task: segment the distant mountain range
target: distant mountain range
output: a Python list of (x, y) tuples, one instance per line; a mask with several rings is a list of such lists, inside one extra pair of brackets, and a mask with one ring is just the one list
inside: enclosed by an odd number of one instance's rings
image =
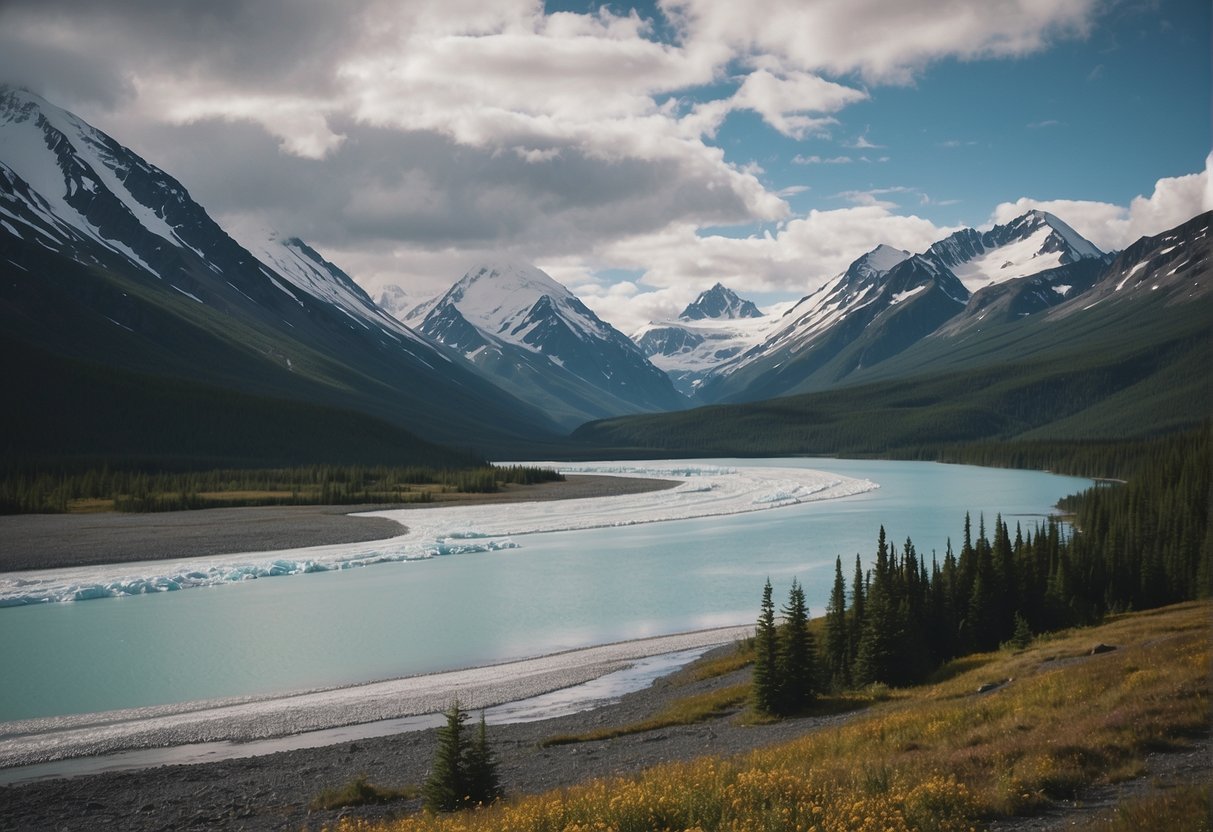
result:
[[(1210, 377), (1213, 285), (1209, 243), (1213, 212), (1202, 214), (1163, 234), (1143, 238), (1116, 255), (1101, 254), (1047, 214), (1033, 212), (991, 232), (980, 248), (953, 245), (981, 239), (965, 231), (885, 270), (863, 259), (783, 316), (783, 325), (763, 344), (737, 359), (733, 374), (717, 373), (715, 391), (733, 391), (738, 402), (674, 414), (604, 420), (581, 427), (573, 437), (598, 447), (659, 448), (664, 452), (767, 454), (917, 451), (949, 442), (997, 439), (1089, 439), (1152, 435), (1208, 423), (1211, 413)], [(991, 238), (1016, 249), (1003, 280), (989, 271)], [(966, 270), (982, 287), (971, 294), (952, 269), (984, 257), (986, 271)], [(1033, 253), (1047, 268), (1034, 274), (1022, 265)]]
[(685, 308), (676, 320), (651, 323), (633, 334), (632, 338), (653, 364), (667, 373), (679, 391), (690, 397), (697, 395), (705, 377), (717, 371), (734, 357), (762, 343), (778, 320), (775, 316), (764, 315), (753, 302), (742, 299), (731, 290), (718, 283)]
[[(877, 449), (912, 441), (1164, 430), (1208, 417), (1209, 214), (1111, 255), (1101, 251), (1055, 216), (1036, 210), (984, 232), (965, 228), (917, 254), (881, 245), (795, 304), (765, 312), (720, 283), (704, 292), (674, 320), (654, 322), (628, 338), (599, 318), (563, 285), (527, 263), (491, 262), (470, 270), (446, 292), (423, 302), (404, 287), (388, 287), (375, 299), (303, 240), (271, 232), (232, 238), (174, 178), (78, 118), (25, 91), (0, 86), (0, 342), (8, 400), (2, 431), (6, 460), (153, 460), (169, 465), (358, 461), (456, 462), (474, 457), (573, 454), (586, 447), (828, 452)], [(843, 405), (869, 415), (826, 428)], [(713, 402), (740, 406), (690, 410)]]

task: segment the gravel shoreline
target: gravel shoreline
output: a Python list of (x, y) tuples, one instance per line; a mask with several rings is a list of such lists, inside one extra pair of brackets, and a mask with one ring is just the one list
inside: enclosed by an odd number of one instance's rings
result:
[(388, 509), (542, 501), (636, 494), (667, 489), (678, 483), (668, 480), (600, 475), (568, 475), (565, 481), (510, 487), (493, 494), (446, 495), (451, 499), (430, 503), (399, 505), (295, 506), (221, 508), (192, 511), (135, 514), (115, 513), (0, 516), (0, 573), (280, 550), (325, 545), (367, 542), (399, 536), (406, 528), (388, 518), (351, 516), (355, 513)]
[[(169, 829), (278, 830), (319, 829), (345, 815), (369, 818), (387, 818), (419, 809), (418, 800), (345, 810), (309, 811), (307, 804), (325, 789), (337, 787), (362, 774), (382, 787), (424, 783), (436, 749), (436, 731), (428, 730), (235, 760), (74, 777), (0, 788), (0, 802), (8, 828), (74, 830), (114, 828), (138, 832)], [(596, 777), (631, 773), (648, 766), (709, 754), (727, 756), (793, 738), (820, 726), (839, 723), (845, 716), (788, 720), (770, 725), (740, 726), (727, 715), (699, 725), (676, 727), (599, 742), (541, 748), (539, 743), (552, 736), (606, 726), (625, 726), (649, 716), (673, 699), (739, 683), (749, 671), (744, 669), (720, 678), (682, 684), (677, 674), (592, 711), (529, 723), (491, 726), (488, 736), (499, 761), (503, 786), (511, 796), (568, 786)]]

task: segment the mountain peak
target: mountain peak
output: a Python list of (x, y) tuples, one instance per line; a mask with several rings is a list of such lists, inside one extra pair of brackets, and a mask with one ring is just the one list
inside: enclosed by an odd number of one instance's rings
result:
[(736, 293), (718, 282), (712, 288), (701, 293), (694, 302), (688, 305), (678, 317), (683, 320), (724, 319), (753, 318), (764, 316), (753, 302), (741, 299)]
[(1083, 259), (1103, 257), (1102, 252), (1063, 221), (1046, 211), (1032, 209), (1002, 225), (997, 225), (985, 232), (965, 228), (932, 245), (925, 255), (937, 265), (950, 269), (971, 293), (986, 287), (1073, 263)]

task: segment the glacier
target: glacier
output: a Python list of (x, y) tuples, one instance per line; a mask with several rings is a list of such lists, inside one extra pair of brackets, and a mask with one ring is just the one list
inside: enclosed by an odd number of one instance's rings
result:
[(0, 574), (0, 607), (76, 601), (174, 591), (259, 579), (347, 569), (381, 563), (420, 560), (436, 557), (509, 550), (520, 547), (528, 535), (730, 515), (854, 495), (878, 488), (876, 483), (812, 469), (684, 463), (675, 459), (637, 462), (526, 463), (555, 469), (566, 475), (589, 474), (675, 480), (673, 488), (639, 494), (494, 505), (445, 506), (375, 511), (354, 516), (383, 517), (399, 522), (407, 530), (399, 536), (377, 541), (183, 559), (54, 569)]

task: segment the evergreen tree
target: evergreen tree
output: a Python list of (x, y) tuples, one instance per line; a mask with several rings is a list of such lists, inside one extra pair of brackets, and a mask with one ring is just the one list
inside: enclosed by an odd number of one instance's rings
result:
[(430, 775), (423, 788), (424, 806), (432, 812), (446, 812), (453, 811), (465, 805), (468, 794), (468, 785), (464, 766), (467, 748), (463, 737), (464, 723), (467, 718), (466, 712), (462, 711), (457, 700), (453, 700), (446, 713), (447, 724), (438, 730), (438, 746)]
[(769, 578), (764, 586), (759, 618), (757, 622), (755, 636), (755, 657), (752, 675), (752, 690), (755, 708), (762, 713), (776, 714), (779, 700), (778, 653), (778, 643), (774, 615), (774, 606), (772, 598), (772, 587)]
[(500, 798), (502, 794), (497, 768), (497, 761), (487, 741), (485, 717), (482, 709), (475, 741), (465, 750), (464, 761), (464, 769), (469, 801), (474, 804), (489, 804)]
[(852, 677), (854, 676), (854, 666), (858, 651), (860, 638), (863, 630), (866, 610), (866, 603), (865, 580), (860, 555), (856, 554), (855, 565), (852, 584), (851, 603), (848, 632), (850, 643), (849, 661)]
[(845, 689), (850, 683), (850, 669), (851, 639), (848, 628), (844, 579), (841, 564), (841, 558), (837, 556), (834, 584), (826, 612), (825, 631), (825, 664), (831, 686), (837, 690)]
[(779, 683), (778, 712), (784, 714), (796, 713), (808, 705), (816, 695), (815, 680), (816, 673), (814, 640), (808, 626), (808, 610), (803, 588), (797, 580), (793, 579), (788, 601), (783, 609), (784, 625), (779, 642), (778, 669)]

